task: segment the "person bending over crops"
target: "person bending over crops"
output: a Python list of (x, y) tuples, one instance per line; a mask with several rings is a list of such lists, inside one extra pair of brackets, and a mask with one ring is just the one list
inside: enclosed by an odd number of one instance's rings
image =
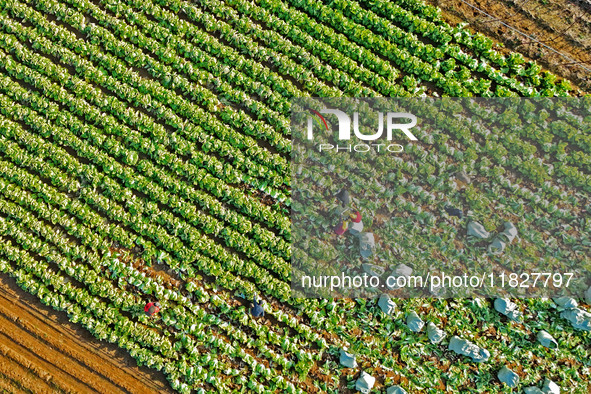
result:
[(359, 211), (352, 212), (350, 209), (348, 212), (348, 219), (343, 220), (342, 215), (339, 224), (335, 227), (334, 232), (338, 235), (343, 235), (348, 229), (350, 225), (351, 221), (353, 224), (354, 231), (352, 231), (353, 235), (357, 235), (363, 228), (363, 224), (361, 222), (361, 215)]
[(361, 222), (362, 218), (360, 212), (358, 211), (354, 211), (356, 212), (350, 212), (349, 214), (349, 218), (350, 218), (352, 222), (357, 223)]
[(259, 301), (256, 300), (255, 296), (252, 303), (250, 303), (250, 311), (253, 317), (260, 317), (264, 316), (264, 307), (263, 309), (264, 302), (263, 300)]
[(341, 220), (339, 224), (335, 227), (334, 232), (338, 235), (342, 235), (347, 231), (349, 223), (348, 221)]
[(343, 188), (343, 189), (340, 190), (335, 196), (342, 204), (343, 207), (348, 207), (350, 203), (350, 196), (347, 190)]
[(146, 304), (144, 310), (146, 315), (150, 317), (155, 315), (155, 314), (159, 312), (160, 308), (160, 304), (157, 302), (151, 302)]

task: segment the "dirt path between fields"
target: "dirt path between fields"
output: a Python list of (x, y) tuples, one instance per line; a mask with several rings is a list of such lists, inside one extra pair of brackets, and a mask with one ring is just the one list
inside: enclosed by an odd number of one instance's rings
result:
[[(441, 8), (444, 18), (452, 25), (467, 21), (469, 30), (480, 32), (503, 44), (502, 52), (516, 51), (537, 62), (545, 68), (571, 81), (582, 91), (591, 92), (591, 30), (591, 0), (464, 0), (427, 0), (427, 2)], [(568, 60), (529, 38), (524, 36), (504, 25), (501, 22), (528, 35), (572, 59)], [(495, 17), (494, 19), (471, 7), (465, 3), (469, 3)]]
[(0, 391), (41, 393), (50, 392), (82, 393), (97, 392), (112, 394), (119, 393), (173, 393), (163, 374), (145, 367), (138, 367), (134, 359), (123, 349), (119, 349), (116, 345), (97, 340), (86, 330), (69, 322), (65, 313), (56, 311), (40, 303), (38, 298), (21, 290), (13, 279), (5, 274), (0, 274)]

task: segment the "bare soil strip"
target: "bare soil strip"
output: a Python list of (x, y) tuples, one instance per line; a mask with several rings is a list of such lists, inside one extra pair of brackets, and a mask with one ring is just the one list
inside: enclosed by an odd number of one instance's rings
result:
[(28, 392), (50, 392), (54, 391), (48, 384), (26, 368), (16, 362), (2, 353), (0, 349), (0, 373), (13, 382), (13, 383), (18, 382), (19, 385)]
[[(48, 346), (44, 341), (38, 341), (35, 337), (18, 325), (13, 323), (2, 313), (0, 316), (0, 353), (2, 353), (21, 365), (56, 389), (66, 392), (83, 392), (92, 391), (92, 385), (89, 381), (87, 385), (82, 379), (77, 379), (78, 369), (74, 367), (74, 362), (65, 358), (62, 360), (63, 364), (52, 364), (51, 361), (58, 360), (63, 356), (57, 351)], [(20, 323), (20, 318), (16, 318)], [(9, 316), (15, 318), (15, 315)]]
[[(4, 375), (0, 373), (0, 392), (5, 393), (16, 394), (27, 393), (24, 390), (19, 388), (17, 383), (12, 380)], [(0, 365), (5, 363), (5, 361), (3, 357), (0, 357)]]

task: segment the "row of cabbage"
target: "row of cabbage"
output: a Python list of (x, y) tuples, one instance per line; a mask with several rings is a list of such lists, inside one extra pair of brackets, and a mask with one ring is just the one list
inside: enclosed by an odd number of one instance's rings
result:
[[(139, 38), (134, 39), (130, 33), (130, 26), (122, 25), (120, 21), (105, 14), (91, 4), (84, 3), (78, 4), (72, 5), (84, 10), (89, 10), (92, 14), (92, 19), (101, 16), (101, 19), (95, 19), (99, 22), (103, 22), (107, 26), (116, 30), (117, 34), (122, 34), (124, 38), (129, 38), (136, 41), (140, 47), (147, 48), (155, 48), (155, 52), (164, 62), (173, 64), (176, 68), (181, 70), (186, 73), (189, 70), (188, 74), (195, 80), (203, 82), (204, 76), (203, 72), (190, 72), (196, 69), (184, 59), (179, 60), (179, 56), (174, 54), (174, 51), (167, 48), (159, 49), (158, 44), (146, 37), (143, 41)], [(189, 95), (192, 99), (201, 98), (206, 90), (200, 89), (197, 93), (194, 86), (186, 83), (187, 79), (178, 76), (174, 78), (171, 77), (170, 69), (163, 65), (154, 69), (155, 64), (136, 50), (137, 56), (125, 56), (124, 59), (129, 63), (135, 66), (147, 67), (151, 73), (156, 72), (155, 77), (162, 77), (164, 71), (163, 83), (166, 86), (171, 86), (175, 88), (182, 87), (182, 91)], [(41, 8), (44, 12), (53, 11), (58, 17), (62, 18), (72, 24), (72, 27), (81, 29), (82, 31), (89, 30), (88, 34), (92, 34), (98, 31), (98, 38), (103, 40), (107, 39), (109, 43), (115, 42), (109, 39), (109, 34), (100, 29), (95, 29), (92, 23), (88, 27), (84, 18), (80, 19), (79, 15), (70, 17), (66, 11), (68, 8), (64, 5), (60, 6), (60, 3), (48, 3), (50, 4), (41, 3)], [(171, 37), (175, 36), (171, 34), (162, 34), (158, 35), (158, 29), (153, 25), (149, 25), (149, 20), (144, 20), (148, 31), (161, 39), (166, 38), (169, 42)], [(253, 101), (251, 100), (244, 100), (244, 97), (239, 95), (240, 91), (234, 90), (228, 93), (234, 93), (234, 96), (225, 93), (224, 97), (232, 96), (235, 102), (243, 103)], [(248, 118), (244, 116), (238, 120), (225, 117), (227, 111), (223, 111), (222, 116), (222, 120), (227, 121), (231, 121), (233, 125), (238, 121), (242, 121)], [(272, 125), (282, 125), (281, 128), (285, 130), (285, 119), (279, 119), (275, 116)], [(209, 95), (211, 100), (204, 102), (204, 106), (209, 109), (214, 108), (213, 98)], [(183, 53), (189, 53), (194, 56), (194, 51), (189, 52), (193, 47), (189, 46), (183, 46)], [(116, 41), (126, 47), (125, 52), (122, 48), (119, 52), (114, 52), (120, 54), (125, 53), (131, 49), (123, 42)], [(137, 20), (140, 19), (135, 13), (131, 17), (132, 23), (138, 23)], [(133, 74), (124, 74), (123, 77), (131, 77), (131, 80), (134, 80)], [(267, 160), (263, 159), (268, 165), (270, 162), (277, 163), (277, 160)], [(17, 7), (21, 15), (25, 15), (26, 11)], [(161, 16), (164, 12), (160, 10), (152, 10)], [(275, 196), (282, 196), (277, 191), (270, 192)], [(255, 112), (254, 114), (260, 117), (265, 116), (265, 114)], [(268, 120), (272, 116), (272, 112), (266, 112)], [(117, 12), (120, 12), (121, 5), (116, 5)], [(257, 130), (257, 123), (254, 123), (252, 128)], [(285, 100), (282, 104), (284, 111), (286, 107)], [(107, 44), (106, 48), (113, 50), (111, 46)], [(398, 91), (389, 92), (398, 94), (402, 92)], [(367, 94), (373, 92), (361, 92)], [(257, 105), (253, 105), (257, 108), (261, 108)], [(293, 91), (288, 92), (293, 95)], [(135, 60), (130, 61), (131, 57)], [(202, 13), (201, 16), (206, 15)], [(191, 40), (194, 42), (198, 40)], [(256, 53), (258, 51), (252, 51)], [(241, 63), (245, 63), (243, 60)], [(231, 19), (235, 20), (236, 18)]]
[[(238, 206), (242, 209), (247, 209), (249, 213), (254, 209), (249, 206), (244, 207), (243, 205), (248, 203), (247, 199), (246, 202), (244, 199), (237, 201), (239, 202), (234, 205)], [(18, 25), (15, 24), (11, 26), (13, 28), (20, 33), (23, 33), (21, 32), (27, 29), (25, 28), (21, 29), (20, 30)], [(272, 212), (270, 212), (267, 210), (265, 211), (265, 216), (273, 218)], [(48, 63), (46, 61), (41, 68), (43, 70), (43, 66), (48, 67), (52, 66)], [(33, 78), (28, 80), (29, 81), (34, 84), (35, 84), (37, 79)], [(44, 41), (37, 36), (34, 38), (37, 38), (36, 42), (42, 42)], [(165, 157), (165, 162), (173, 161), (169, 157)], [(11, 45), (14, 44), (18, 44), (14, 41), (10, 41)], [(18, 56), (22, 53), (17, 51), (16, 55)], [(136, 156), (132, 154), (130, 154), (131, 158)], [(285, 231), (285, 226), (282, 227), (283, 231)], [(231, 194), (231, 193), (226, 192), (226, 195)], [(39, 69), (39, 65), (35, 66)], [(132, 158), (132, 162), (136, 161)], [(61, 53), (66, 52), (64, 51), (60, 51)], [(280, 218), (285, 220), (287, 218)], [(21, 8), (21, 12), (25, 12), (22, 10)], [(62, 82), (66, 83), (68, 82), (64, 81)], [(199, 185), (203, 187), (203, 184)], [(55, 85), (52, 87), (55, 88)], [(110, 148), (110, 145), (107, 146)], [(54, 76), (57, 74), (53, 74)], [(149, 165), (147, 164), (143, 163), (146, 165)], [(218, 193), (220, 193), (219, 190)], [(218, 189), (213, 189), (216, 190)], [(225, 191), (228, 189), (224, 190)], [(270, 213), (271, 215), (268, 214)]]
[[(319, 357), (297, 345), (293, 338), (250, 320), (243, 308), (233, 309), (228, 307), (231, 297), (227, 292), (211, 297), (189, 281), (186, 286), (192, 294), (191, 300), (178, 291), (168, 291), (130, 266), (125, 267), (102, 250), (110, 239), (125, 240), (117, 237), (118, 226), (112, 224), (97, 233), (83, 223), (102, 218), (80, 202), (68, 198), (66, 193), (51, 189), (39, 178), (9, 163), (2, 162), (2, 214), (6, 221), (2, 234), (10, 242), (3, 242), (3, 255), (17, 265), (31, 262), (26, 267), (47, 285), (51, 285), (55, 291), (47, 293), (47, 298), (59, 300), (59, 309), (68, 311), (73, 321), (79, 321), (84, 314), (59, 293), (83, 304), (87, 311), (104, 318), (105, 325), (91, 326), (93, 333), (101, 339), (116, 341), (118, 337), (137, 338), (140, 345), (160, 351), (163, 355), (144, 354), (138, 361), (165, 371), (173, 383), (180, 379), (184, 384), (174, 385), (175, 388), (201, 387), (205, 381), (224, 388), (224, 380), (216, 375), (229, 369), (222, 364), (214, 370), (202, 362), (203, 349), (197, 351), (197, 347), (212, 342), (218, 353), (242, 359), (251, 366), (254, 372), (248, 386), (259, 391), (261, 387), (295, 390), (295, 386), (289, 382), (257, 384), (256, 375), (277, 378), (278, 372), (263, 368), (260, 357), (271, 360), (284, 368), (283, 374), (290, 370), (305, 371), (313, 358)], [(301, 335), (304, 341), (315, 341), (321, 349), (325, 344), (320, 336), (307, 327), (301, 326), (285, 313), (270, 310), (277, 320)], [(150, 293), (160, 299), (164, 308), (162, 325), (150, 323), (142, 313), (142, 306)], [(13, 161), (22, 165), (35, 160), (11, 146), (4, 145), (4, 151)], [(242, 343), (239, 348), (230, 346), (212, 332), (203, 328), (222, 327), (229, 339)], [(231, 279), (211, 261), (211, 275), (217, 275), (222, 282)], [(200, 370), (201, 376), (197, 380), (192, 369), (188, 376), (183, 372), (188, 366), (202, 366), (209, 375)], [(247, 384), (244, 380), (250, 373), (233, 371), (231, 375), (237, 377), (236, 384)], [(146, 340), (153, 331), (145, 329), (150, 324), (160, 329), (161, 336)], [(174, 340), (164, 338), (166, 326), (177, 329)], [(172, 347), (177, 350), (186, 349), (193, 357), (180, 357), (171, 352)], [(122, 280), (132, 284), (135, 290), (130, 293), (121, 290)], [(70, 293), (62, 288), (67, 283), (77, 283), (75, 293)], [(134, 332), (120, 331), (115, 322), (134, 328)], [(36, 282), (30, 277), (26, 288), (33, 292)], [(256, 357), (248, 356), (244, 351), (249, 348), (256, 349)], [(73, 180), (63, 179), (55, 188), (62, 188)], [(207, 258), (202, 257), (201, 271), (206, 271)], [(36, 165), (51, 168), (40, 157)], [(81, 244), (72, 243), (70, 237), (75, 237)], [(35, 258), (47, 260), (45, 266)], [(168, 359), (171, 363), (169, 369), (164, 369)], [(10, 272), (11, 264), (3, 267)], [(211, 310), (206, 316), (202, 309)], [(122, 319), (129, 316), (126, 312), (132, 313), (132, 318)], [(173, 360), (182, 360), (180, 365)], [(180, 370), (171, 369), (176, 365)], [(103, 237), (103, 230), (108, 237)]]
[[(137, 201), (130, 190), (126, 191), (122, 185), (135, 189), (136, 193), (144, 193), (163, 204), (172, 202), (185, 208), (181, 215), (191, 218), (194, 223), (201, 218), (200, 226), (210, 232), (220, 231), (223, 226), (219, 225), (210, 217), (205, 221), (203, 214), (159, 188), (148, 180), (125, 169), (128, 165), (141, 163), (127, 159), (132, 155), (112, 139), (108, 142), (97, 128), (90, 126), (86, 127), (37, 93), (33, 93), (3, 76), (3, 92), (17, 101), (12, 101), (3, 95), (3, 114), (26, 124), (39, 134), (31, 134), (8, 120), (4, 123), (4, 136), (19, 141), (21, 148), (13, 142), (3, 141), (3, 151), (18, 165), (25, 165), (68, 193), (52, 201), (55, 207), (71, 207), (65, 195), (76, 195), (89, 205), (73, 208), (71, 212), (92, 226), (92, 230), (82, 231), (87, 237), (93, 230), (106, 235), (104, 240), (93, 239), (93, 245), (105, 245), (105, 239), (112, 239), (125, 246), (141, 245), (148, 249), (163, 248), (170, 253), (175, 253), (184, 258), (185, 264), (163, 257), (172, 267), (181, 270), (189, 276), (195, 276), (195, 269), (186, 264), (186, 260), (199, 261), (199, 269), (217, 277), (218, 282), (231, 289), (256, 291), (256, 287), (252, 284), (228, 275), (227, 268), (231, 267), (243, 276), (255, 275), (257, 286), (267, 289), (261, 281), (271, 277), (254, 265), (246, 266), (240, 259), (227, 257), (225, 269), (199, 254), (185, 255), (181, 241), (172, 237), (147, 220), (143, 225), (132, 221), (132, 216), (148, 211), (150, 219), (154, 216), (166, 221), (159, 222), (171, 231), (179, 231), (178, 219), (159, 211), (154, 201), (148, 204)], [(60, 97), (55, 89), (57, 85), (48, 83), (42, 76), (13, 62), (7, 62), (6, 67), (8, 73), (33, 84), (51, 97)], [(278, 310), (276, 317), (310, 340), (320, 339), (319, 335), (311, 332), (309, 328), (300, 325)], [(114, 225), (105, 227), (100, 216), (91, 213), (93, 209), (120, 224), (131, 227), (141, 235), (134, 239)], [(301, 361), (296, 369), (304, 371), (310, 368), (311, 356), (296, 350), (289, 341), (284, 345), (292, 354), (300, 354)], [(276, 280), (268, 284), (269, 288), (284, 288), (283, 293), (269, 291), (281, 299), (285, 298), (285, 286)], [(61, 125), (87, 130), (80, 137), (87, 139), (83, 141), (74, 134), (69, 134)], [(152, 167), (148, 167), (145, 173), (152, 175), (153, 179), (161, 180), (164, 176)], [(95, 188), (102, 189), (105, 195), (127, 204), (123, 207), (96, 193)], [(68, 148), (82, 158), (97, 165), (85, 165), (69, 155)], [(233, 222), (243, 230), (249, 227), (246, 218)], [(23, 182), (26, 172), (9, 178), (14, 183)], [(217, 201), (210, 197), (202, 202), (203, 207), (214, 205)], [(102, 149), (121, 159), (121, 164), (98, 149)], [(35, 109), (55, 123), (52, 128), (47, 120), (36, 114)], [(38, 180), (35, 191), (44, 191), (43, 182)], [(103, 174), (117, 174), (120, 184)], [(205, 245), (216, 249), (216, 245), (204, 239)], [(170, 178), (164, 186), (173, 187), (174, 183)], [(29, 104), (34, 110), (21, 106), (17, 102)], [(271, 244), (276, 246), (281, 244), (276, 238)], [(143, 169), (151, 164), (147, 163), (135, 169)], [(51, 196), (45, 195), (43, 200), (50, 201)], [(273, 258), (267, 254), (261, 261)], [(236, 234), (234, 239), (246, 239)], [(289, 253), (289, 248), (283, 248), (283, 253)], [(225, 254), (218, 248), (220, 258)], [(144, 239), (151, 236), (152, 241)], [(283, 276), (286, 271), (284, 262)]]

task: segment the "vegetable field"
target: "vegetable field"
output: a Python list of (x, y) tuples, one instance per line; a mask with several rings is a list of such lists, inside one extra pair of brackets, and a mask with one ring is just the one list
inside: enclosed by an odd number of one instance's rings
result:
[(95, 345), (98, 341), (86, 330), (76, 324), (70, 323), (65, 313), (55, 311), (49, 306), (40, 305), (37, 297), (27, 293), (18, 287), (12, 278), (2, 275), (0, 279), (0, 304), (1, 310), (0, 323), (0, 385), (2, 392), (18, 393), (33, 392), (88, 392), (94, 389), (100, 392), (121, 393), (154, 393), (173, 392), (161, 373), (147, 367), (135, 367), (135, 360), (123, 349), (119, 348), (114, 344), (103, 344)]
[[(409, 392), (511, 392), (497, 377), (504, 366), (519, 376), (518, 390), (553, 380), (564, 392), (587, 393), (591, 383), (590, 301), (581, 294), (578, 306), (545, 299), (513, 300), (522, 318), (514, 321), (494, 310), (494, 299), (429, 299), (393, 300), (392, 314), (383, 313), (376, 300), (291, 298), (291, 99), (295, 97), (416, 97), (420, 96), (537, 97), (572, 95), (570, 84), (515, 53), (502, 56), (485, 36), (447, 25), (436, 8), (412, 1), (220, 0), (175, 1), (6, 0), (0, 5), (0, 272), (16, 279), (19, 286), (102, 340), (127, 351), (138, 364), (162, 372), (176, 392), (274, 392), (278, 393), (353, 392), (362, 372), (376, 378), (372, 392), (384, 392), (396, 385)], [(467, 197), (482, 219), (498, 225), (491, 195), (503, 197), (505, 206), (527, 226), (530, 214), (541, 212), (544, 219), (533, 228), (522, 252), (534, 257), (543, 243), (558, 244), (563, 257), (589, 267), (591, 222), (591, 118), (588, 101), (582, 101), (580, 111), (569, 122), (535, 135), (509, 134), (500, 138), (464, 135), (453, 144), (420, 142), (411, 154), (415, 164), (390, 163), (404, 179), (421, 170), (446, 178), (455, 167), (479, 174)], [(444, 193), (410, 181), (396, 190), (398, 204), (392, 226), (422, 222), (435, 232), (441, 230), (416, 208), (422, 200), (445, 199)], [(454, 335), (490, 352), (488, 361), (480, 363), (448, 349)], [(442, 342), (432, 343), (424, 330), (416, 333), (406, 325), (412, 311), (424, 321), (433, 323), (447, 335)], [(255, 295), (266, 301), (264, 318), (254, 319), (248, 313), (248, 303)], [(535, 340), (542, 329), (551, 335), (559, 346), (552, 349)], [(162, 309), (155, 318), (144, 315), (144, 304), (159, 300)], [(441, 162), (421, 162), (424, 149), (437, 149)], [(357, 356), (354, 367), (340, 364), (341, 349)], [(578, 313), (580, 325), (569, 323), (568, 313)], [(526, 171), (516, 171), (517, 161), (525, 163)], [(376, 214), (371, 221), (390, 220)]]

